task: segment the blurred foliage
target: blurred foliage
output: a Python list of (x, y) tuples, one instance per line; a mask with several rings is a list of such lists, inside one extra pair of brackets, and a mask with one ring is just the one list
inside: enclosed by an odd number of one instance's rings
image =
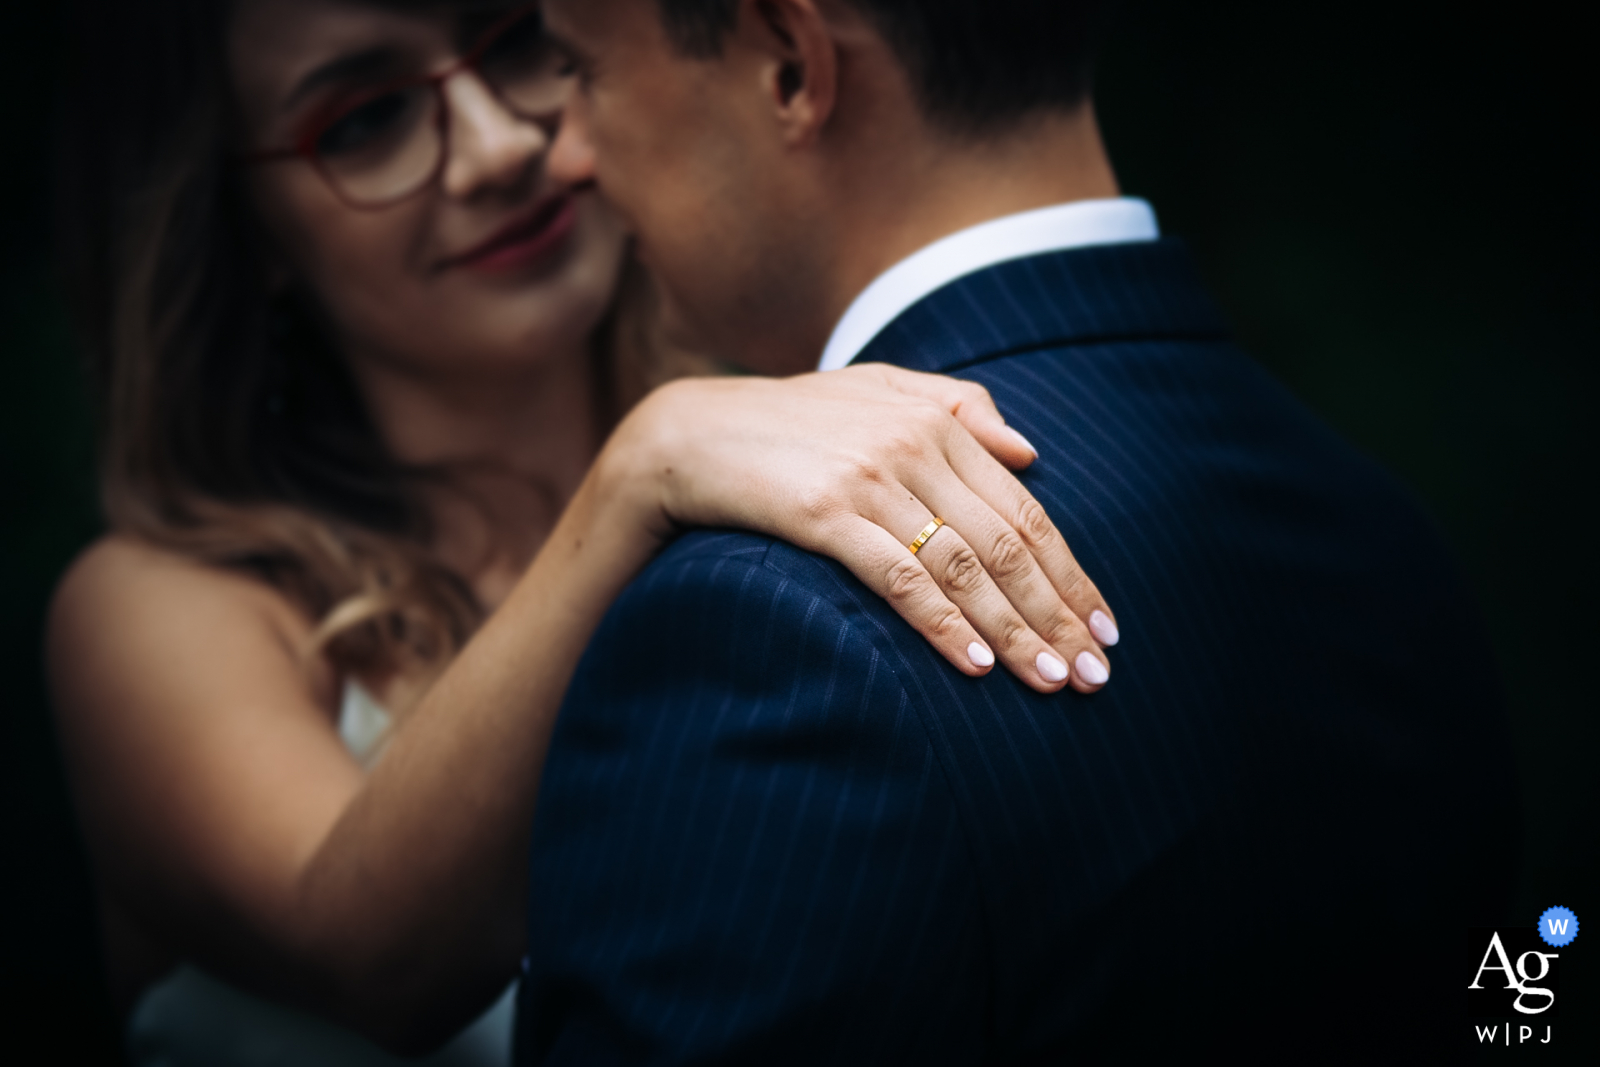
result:
[[(1586, 770), (1600, 747), (1595, 691), (1587, 676), (1598, 625), (1587, 607), (1600, 597), (1587, 495), (1598, 483), (1595, 417), (1600, 266), (1594, 255), (1600, 210), (1587, 162), (1594, 120), (1583, 109), (1583, 34), (1555, 4), (1524, 5), (1491, 21), (1439, 0), (1311, 6), (1243, 0), (1228, 5), (1126, 0), (1100, 74), (1101, 116), (1126, 189), (1154, 201), (1166, 231), (1187, 238), (1247, 348), (1333, 425), (1408, 481), (1442, 525), (1478, 595), (1496, 643), (1498, 667), (1511, 699), (1526, 830), (1523, 852), (1504, 857), (1522, 870), (1518, 922), (1555, 903), (1597, 915), (1597, 776)], [(20, 1021), (8, 1033), (40, 1032), (71, 1063), (108, 1055), (110, 1021), (99, 989), (91, 893), (53, 741), (40, 671), (40, 627), (49, 589), (73, 554), (95, 534), (91, 426), (49, 259), (49, 114), (61, 54), (53, 3), (8, 7), (0, 111), (9, 140), (0, 177), (6, 208), (0, 220), (0, 674), (6, 686), (4, 978), (0, 1001)], [(1373, 604), (1372, 627), (1383, 627), (1383, 605)]]

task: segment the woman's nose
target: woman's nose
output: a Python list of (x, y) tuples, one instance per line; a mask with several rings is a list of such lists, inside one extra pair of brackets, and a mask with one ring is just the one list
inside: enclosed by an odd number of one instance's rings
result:
[(537, 122), (513, 114), (475, 73), (467, 70), (445, 82), (443, 88), (449, 112), (448, 154), (442, 180), (447, 195), (466, 198), (483, 188), (505, 188), (524, 180), (533, 161), (548, 149), (551, 135)]

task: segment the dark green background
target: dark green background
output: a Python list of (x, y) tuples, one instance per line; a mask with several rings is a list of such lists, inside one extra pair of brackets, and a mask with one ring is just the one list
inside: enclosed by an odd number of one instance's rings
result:
[[(1597, 206), (1590, 147), (1597, 124), (1586, 82), (1593, 72), (1573, 5), (1523, 4), (1487, 18), (1443, 2), (1308, 5), (1250, 0), (1227, 4), (1128, 0), (1103, 66), (1099, 90), (1105, 129), (1127, 190), (1153, 200), (1167, 231), (1188, 238), (1248, 349), (1337, 428), (1404, 478), (1442, 525), (1477, 594), (1497, 644), (1498, 669), (1510, 694), (1519, 780), (1502, 783), (1508, 803), (1522, 803), (1526, 839), (1502, 858), (1520, 873), (1518, 922), (1557, 902), (1597, 923), (1595, 638), (1595, 527), (1588, 501), (1596, 489)], [(55, 749), (40, 674), (40, 623), (49, 590), (69, 558), (96, 533), (89, 423), (49, 257), (49, 125), (61, 38), (54, 4), (8, 5), (0, 38), (0, 130), (6, 135), (0, 225), (0, 667), (6, 738), (2, 989), (7, 1047), (33, 1031), (55, 1045), (50, 1063), (110, 1056), (112, 1027), (99, 991), (91, 896)], [(1598, 927), (1564, 957), (1561, 1039), (1568, 1054), (1600, 1024), (1580, 950)], [(1404, 929), (1428, 918), (1427, 900), (1396, 918), (1396, 958), (1374, 962), (1375, 996), (1404, 981)], [(1382, 604), (1373, 604), (1371, 626), (1383, 627)]]

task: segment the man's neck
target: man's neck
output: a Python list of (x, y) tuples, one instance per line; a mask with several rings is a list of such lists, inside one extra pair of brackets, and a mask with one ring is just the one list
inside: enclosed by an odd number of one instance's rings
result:
[(836, 214), (839, 236), (822, 324), (824, 338), (862, 291), (889, 268), (938, 240), (986, 221), (1057, 204), (1119, 196), (1119, 188), (1102, 142), (1092, 107), (1086, 104), (1072, 113), (1037, 118), (1003, 135), (980, 142), (934, 139), (912, 151), (884, 152), (873, 162), (877, 180), (852, 185), (867, 189)]

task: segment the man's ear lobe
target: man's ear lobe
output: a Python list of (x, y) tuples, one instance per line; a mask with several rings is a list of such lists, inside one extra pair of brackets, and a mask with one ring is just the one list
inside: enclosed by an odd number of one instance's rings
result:
[(751, 13), (766, 37), (774, 62), (770, 69), (768, 91), (790, 143), (799, 144), (814, 139), (831, 116), (837, 93), (838, 64), (837, 47), (828, 24), (814, 0), (753, 0)]

